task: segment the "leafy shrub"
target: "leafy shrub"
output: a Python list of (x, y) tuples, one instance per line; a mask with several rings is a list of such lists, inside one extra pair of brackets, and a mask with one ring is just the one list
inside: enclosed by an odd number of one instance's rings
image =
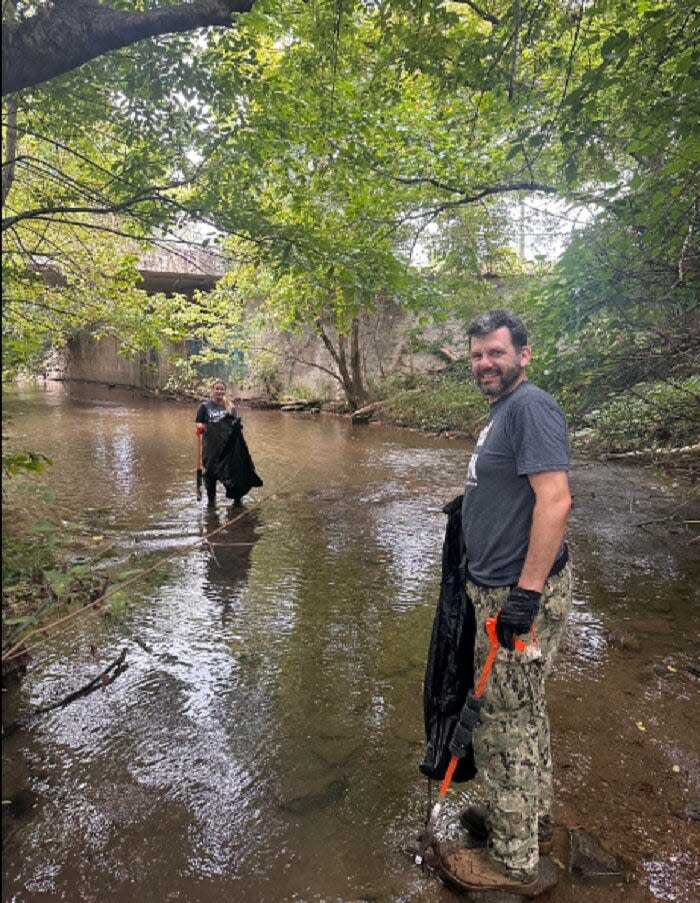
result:
[(433, 431), (456, 431), (465, 432), (474, 437), (478, 434), (486, 413), (484, 402), (470, 379), (465, 381), (460, 372), (449, 371), (443, 376), (430, 380), (424, 380), (417, 388), (399, 389), (388, 396), (383, 412), (398, 425)]
[(623, 392), (602, 406), (589, 412), (584, 420), (592, 439), (612, 451), (640, 450), (650, 448), (684, 446), (698, 441), (697, 413), (700, 399), (700, 376), (694, 376), (675, 382), (663, 382), (641, 383)]
[(283, 391), (283, 387), (279, 372), (278, 355), (270, 351), (260, 351), (253, 357), (248, 374), (248, 385), (261, 390), (268, 399), (277, 400)]

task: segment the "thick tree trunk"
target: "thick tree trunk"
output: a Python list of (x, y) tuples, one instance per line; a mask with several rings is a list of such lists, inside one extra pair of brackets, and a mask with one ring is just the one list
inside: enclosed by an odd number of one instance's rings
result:
[(231, 25), (234, 14), (249, 11), (255, 0), (195, 0), (175, 6), (161, 6), (142, 12), (117, 10), (94, 0), (63, 0), (40, 8), (38, 12), (15, 25), (4, 25), (2, 39), (2, 95), (49, 80), (106, 53), (156, 35), (188, 31), (202, 27)]
[(16, 152), (17, 146), (17, 104), (16, 99), (10, 98), (7, 104), (7, 118), (6, 133), (4, 145), (5, 158), (2, 162), (2, 187), (1, 204), (3, 211), (14, 179)]
[(351, 324), (350, 341), (350, 371), (356, 402), (356, 406), (362, 406), (366, 404), (368, 400), (362, 373), (362, 360), (359, 337), (359, 321), (358, 317), (354, 317)]
[(359, 322), (356, 317), (352, 319), (349, 341), (347, 335), (339, 334), (337, 348), (323, 327), (320, 321), (317, 321), (317, 330), (325, 346), (338, 368), (339, 380), (345, 393), (347, 401), (353, 411), (364, 405), (367, 400), (367, 394), (363, 383), (361, 371), (361, 359), (359, 341)]
[(357, 400), (354, 396), (354, 388), (352, 378), (348, 366), (347, 360), (346, 345), (347, 341), (345, 335), (339, 333), (338, 338), (337, 354), (336, 361), (338, 365), (341, 380), (347, 399), (353, 410), (357, 407)]

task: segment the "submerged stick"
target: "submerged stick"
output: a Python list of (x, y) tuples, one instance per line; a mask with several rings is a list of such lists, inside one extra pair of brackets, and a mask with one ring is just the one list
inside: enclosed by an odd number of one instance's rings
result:
[(125, 648), (119, 656), (94, 678), (82, 687), (64, 697), (60, 700), (35, 710), (29, 717), (30, 719), (48, 712), (65, 706), (79, 698), (89, 695), (100, 687), (105, 688), (129, 667), (125, 662), (127, 650)]
[(8, 736), (19, 728), (27, 727), (39, 716), (66, 706), (77, 699), (87, 696), (100, 688), (104, 689), (129, 667), (125, 660), (128, 649), (124, 648), (120, 655), (88, 683), (57, 701), (41, 707), (29, 714), (26, 718), (20, 719), (3, 728), (3, 735)]

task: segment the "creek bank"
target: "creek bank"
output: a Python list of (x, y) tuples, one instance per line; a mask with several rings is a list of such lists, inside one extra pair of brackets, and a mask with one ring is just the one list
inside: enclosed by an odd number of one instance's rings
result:
[[(288, 413), (334, 414), (347, 417), (355, 424), (374, 424), (399, 428), (437, 438), (475, 442), (485, 417), (482, 412), (471, 429), (464, 429), (457, 426), (434, 429), (418, 420), (394, 415), (388, 408), (388, 399), (376, 400), (352, 412), (341, 402), (329, 402), (321, 399), (277, 400), (255, 398), (241, 401), (241, 403), (255, 409), (279, 410)], [(657, 468), (668, 475), (685, 475), (694, 485), (700, 466), (700, 443), (673, 448), (660, 445), (643, 449), (613, 451), (603, 441), (595, 442), (587, 431), (573, 430), (571, 434), (572, 453), (583, 460), (594, 460), (626, 463)]]
[(93, 604), (105, 594), (109, 581), (105, 575), (88, 572), (89, 565), (65, 561), (50, 568), (40, 568), (24, 575), (18, 575), (12, 584), (3, 586), (2, 599), (3, 627), (2, 660), (2, 680), (22, 677), (26, 671), (29, 652), (21, 648), (22, 639), (32, 630), (44, 630), (52, 622), (87, 604)]
[[(159, 581), (165, 579), (165, 572), (153, 573), (163, 562), (153, 562), (150, 554), (132, 556), (127, 561), (98, 563), (99, 559), (112, 550), (114, 543), (104, 546), (95, 554), (77, 556), (56, 548), (51, 564), (16, 573), (11, 585), (5, 584), (2, 591), (3, 640), (2, 647), (2, 685), (20, 680), (25, 675), (34, 643), (71, 620), (88, 612), (106, 620), (118, 620), (131, 601), (124, 590), (136, 582), (152, 587)], [(101, 687), (114, 680), (126, 666), (117, 660), (100, 677)], [(92, 536), (92, 542), (102, 544), (103, 536)], [(82, 686), (75, 698), (87, 694)], [(74, 700), (67, 698), (58, 704), (62, 705)]]

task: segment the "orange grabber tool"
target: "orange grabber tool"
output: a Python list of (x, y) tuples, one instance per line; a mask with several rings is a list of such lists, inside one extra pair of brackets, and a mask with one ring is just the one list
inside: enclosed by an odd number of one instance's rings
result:
[(206, 429), (206, 424), (197, 423), (195, 429), (197, 447), (196, 470), (196, 497), (198, 501), (202, 499), (203, 471), (202, 456), (202, 436)]
[[(439, 789), (438, 798), (433, 806), (424, 831), (421, 835), (418, 852), (415, 857), (416, 864), (422, 865), (427, 850), (431, 847), (435, 848), (435, 840), (434, 829), (456, 768), (459, 761), (459, 757), (452, 755)], [(498, 614), (487, 618), (485, 628), (490, 644), (486, 659), (480, 673), (474, 689), (474, 697), (479, 698), (483, 693), (487, 682), (500, 644), (498, 638), (496, 628)], [(519, 637), (514, 638), (514, 648), (521, 653), (526, 647), (526, 643)]]

